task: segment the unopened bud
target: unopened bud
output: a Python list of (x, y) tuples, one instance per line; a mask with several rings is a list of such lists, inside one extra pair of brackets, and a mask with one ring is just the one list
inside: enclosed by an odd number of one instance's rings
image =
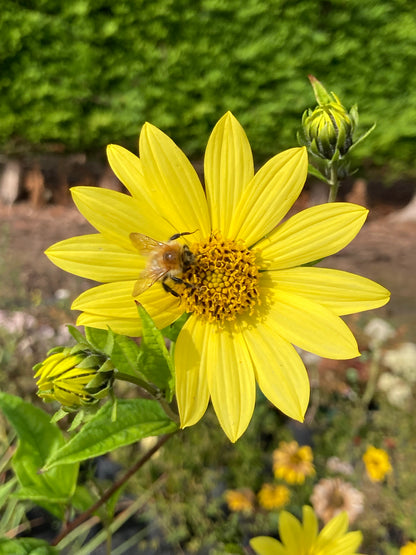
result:
[(353, 143), (353, 134), (356, 126), (357, 116), (356, 108), (354, 106), (349, 113), (334, 93), (328, 93), (322, 84), (315, 77), (309, 76), (313, 88), (318, 105), (314, 110), (309, 109), (305, 111), (302, 117), (302, 128), (299, 134), (299, 141), (308, 148), (311, 153), (321, 158), (329, 160), (345, 155)]
[(59, 347), (53, 349), (47, 358), (41, 363), (37, 364), (34, 368), (38, 389), (38, 394), (45, 402), (57, 401), (67, 410), (76, 410), (81, 407), (93, 404), (108, 394), (111, 388), (113, 380), (113, 367), (109, 360), (104, 355), (91, 352), (77, 345), (73, 348)]

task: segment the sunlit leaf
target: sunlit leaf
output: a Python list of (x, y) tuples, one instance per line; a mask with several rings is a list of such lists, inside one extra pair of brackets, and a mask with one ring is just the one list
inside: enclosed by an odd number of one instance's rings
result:
[[(12, 464), (22, 492), (27, 491), (34, 495), (38, 500), (45, 499), (43, 506), (55, 514), (61, 517), (63, 508), (57, 506), (70, 498), (75, 488), (78, 470), (78, 466), (58, 467), (48, 474), (38, 474), (39, 470), (51, 454), (66, 443), (61, 431), (55, 424), (50, 422), (50, 417), (47, 413), (15, 396), (0, 392), (0, 408), (3, 412), (15, 430), (19, 440), (17, 449), (12, 459)], [(28, 498), (32, 499), (31, 494)]]
[(140, 370), (145, 377), (164, 392), (168, 401), (172, 400), (174, 389), (174, 372), (171, 358), (165, 344), (164, 338), (161, 332), (156, 326), (153, 321), (142, 306), (138, 304), (138, 309), (142, 324), (143, 329), (142, 334), (140, 365)]
[(61, 464), (67, 465), (101, 455), (114, 450), (119, 447), (131, 444), (145, 437), (171, 433), (177, 430), (177, 425), (169, 419), (157, 401), (142, 399), (123, 400), (119, 398), (117, 408), (117, 419), (112, 422), (112, 403), (108, 401), (72, 440), (52, 455), (45, 465), (44, 471)]
[(176, 342), (178, 336), (183, 326), (189, 317), (191, 313), (183, 313), (175, 322), (165, 328), (161, 330), (162, 335), (174, 342)]
[(140, 348), (135, 341), (125, 336), (115, 334), (114, 347), (110, 357), (115, 368), (120, 372), (145, 379), (143, 375), (139, 370), (139, 364)]
[(85, 327), (85, 336), (87, 340), (94, 349), (102, 352), (108, 355), (110, 355), (113, 349), (114, 343), (114, 335), (113, 331), (100, 329), (95, 328)]

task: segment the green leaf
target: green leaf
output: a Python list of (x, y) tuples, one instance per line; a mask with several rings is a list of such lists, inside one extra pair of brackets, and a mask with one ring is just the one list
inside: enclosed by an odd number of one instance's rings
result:
[(71, 335), (75, 340), (78, 343), (84, 344), (86, 341), (86, 340), (83, 334), (75, 327), (71, 325), (67, 325), (68, 330)]
[(48, 474), (39, 474), (39, 470), (52, 453), (64, 445), (65, 441), (61, 431), (55, 424), (50, 422), (50, 416), (40, 409), (24, 401), (20, 398), (6, 393), (0, 393), (0, 408), (14, 428), (19, 439), (17, 448), (12, 459), (12, 464), (22, 491), (27, 490), (41, 498), (47, 500), (47, 505), (41, 504), (56, 515), (61, 516), (63, 508), (59, 507), (51, 508), (52, 504), (60, 505), (63, 500), (68, 500), (74, 491), (78, 472), (77, 464), (70, 467), (58, 467)]
[(17, 480), (16, 478), (12, 478), (0, 486), (0, 509), (2, 508), (9, 498), (10, 494), (17, 484)]
[(51, 502), (55, 504), (61, 505), (65, 505), (68, 501), (68, 496), (60, 496), (56, 493), (52, 494), (50, 492), (33, 487), (22, 487), (13, 495), (17, 498), (22, 500), (26, 499), (32, 501), (37, 504), (42, 504), (44, 506), (45, 503), (49, 504)]
[(359, 144), (367, 138), (372, 132), (376, 127), (376, 123), (374, 123), (365, 133), (356, 140), (354, 142), (351, 146), (349, 150), (350, 151), (354, 150), (357, 146)]
[(0, 538), (0, 555), (59, 555), (59, 550), (56, 548), (49, 545), (46, 541), (34, 538), (24, 538), (14, 539)]
[(137, 304), (139, 314), (142, 321), (142, 337), (140, 362), (141, 364), (140, 369), (145, 378), (163, 391), (168, 402), (172, 400), (174, 389), (174, 373), (171, 358), (165, 344), (164, 338), (161, 332), (156, 326), (151, 318), (140, 304)]
[(183, 313), (175, 322), (165, 328), (161, 330), (162, 335), (167, 338), (174, 342), (176, 342), (178, 336), (182, 328), (186, 322), (190, 315), (190, 313)]
[(97, 501), (97, 497), (93, 496), (89, 488), (88, 488), (83, 485), (78, 485), (71, 501), (74, 508), (80, 512), (84, 512), (90, 507)]
[(141, 379), (145, 380), (145, 378), (139, 370), (139, 364), (140, 348), (135, 341), (125, 336), (115, 334), (114, 347), (110, 357), (112, 363), (119, 372), (141, 378)]
[(92, 348), (105, 354), (110, 355), (113, 349), (114, 343), (114, 333), (110, 330), (106, 330), (95, 328), (85, 327), (85, 336)]
[(145, 381), (146, 379), (139, 369), (139, 364), (140, 348), (134, 340), (126, 336), (116, 334), (110, 330), (105, 330), (86, 327), (85, 329), (86, 339), (92, 348), (109, 356), (113, 365), (119, 372), (137, 377)]
[(308, 173), (313, 176), (318, 178), (326, 183), (328, 183), (328, 179), (316, 168), (313, 165), (309, 164), (308, 169)]
[(52, 468), (58, 465), (64, 465), (71, 464), (104, 454), (119, 447), (131, 444), (145, 437), (172, 433), (177, 430), (177, 425), (169, 419), (157, 401), (142, 399), (124, 400), (119, 398), (117, 408), (117, 419), (112, 422), (112, 403), (108, 401), (82, 429), (79, 433), (75, 436), (64, 446), (52, 455), (46, 463), (44, 470)]

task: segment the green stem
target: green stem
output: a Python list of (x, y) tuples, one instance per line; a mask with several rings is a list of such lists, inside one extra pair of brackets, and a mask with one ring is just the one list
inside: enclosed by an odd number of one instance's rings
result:
[(381, 353), (380, 349), (376, 349), (373, 355), (370, 366), (369, 373), (369, 378), (367, 382), (366, 388), (362, 397), (362, 401), (363, 405), (368, 407), (375, 393), (376, 388), (379, 374), (379, 362), (381, 357)]
[(155, 387), (151, 385), (147, 382), (138, 377), (134, 376), (130, 374), (126, 374), (118, 371), (115, 374), (115, 378), (124, 381), (131, 383), (140, 387), (148, 392), (152, 397), (156, 398), (160, 395), (160, 391)]
[(330, 178), (328, 182), (330, 187), (329, 197), (328, 198), (328, 202), (335, 202), (336, 200), (337, 195), (340, 183), (339, 182), (336, 168), (335, 164), (331, 163), (330, 170)]
[(173, 411), (170, 406), (168, 402), (163, 398), (159, 398), (158, 401), (168, 417), (177, 424), (179, 425), (180, 424), (180, 420), (178, 414)]
[(106, 555), (111, 555), (112, 545), (112, 535), (111, 531), (109, 527), (107, 527), (106, 532), (107, 536), (106, 541)]

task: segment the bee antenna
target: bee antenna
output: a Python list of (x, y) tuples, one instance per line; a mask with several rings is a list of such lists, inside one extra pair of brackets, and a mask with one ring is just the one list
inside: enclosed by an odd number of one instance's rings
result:
[(196, 233), (197, 230), (198, 232), (198, 228), (192, 232), (185, 232), (177, 233), (171, 236), (169, 240), (171, 240), (169, 241), (175, 240), (183, 236), (192, 234)]

